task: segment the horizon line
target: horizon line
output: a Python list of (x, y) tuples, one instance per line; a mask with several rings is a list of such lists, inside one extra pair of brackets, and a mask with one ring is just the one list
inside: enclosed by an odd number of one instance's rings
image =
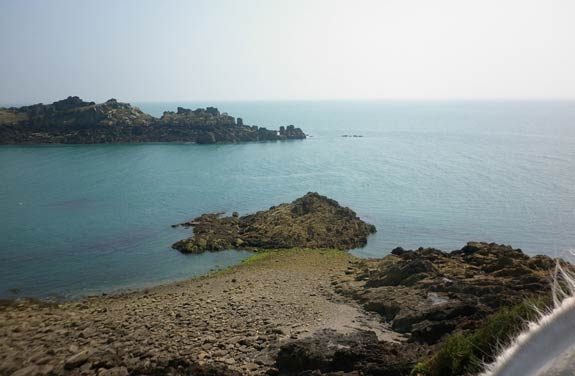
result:
[[(446, 102), (575, 102), (575, 97), (543, 98), (499, 98), (495, 97), (491, 98), (322, 98), (280, 99), (271, 99), (267, 98), (263, 99), (171, 99), (147, 99), (141, 100), (133, 99), (129, 100), (119, 99), (116, 97), (112, 97), (102, 100), (95, 100), (77, 95), (69, 95), (79, 97), (85, 101), (93, 101), (97, 103), (103, 103), (110, 99), (116, 99), (120, 102), (127, 103), (177, 103), (196, 102), (200, 103), (215, 102), (231, 103), (248, 102), (421, 102), (429, 102), (433, 103)], [(69, 96), (66, 97), (45, 102), (32, 101), (24, 102), (23, 101), (8, 103), (0, 103), (0, 107), (7, 107), (22, 106), (38, 104), (48, 104), (65, 99)]]

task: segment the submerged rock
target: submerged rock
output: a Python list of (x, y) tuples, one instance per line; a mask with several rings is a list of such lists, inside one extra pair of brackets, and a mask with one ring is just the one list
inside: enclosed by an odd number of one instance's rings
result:
[(107, 143), (160, 142), (192, 142), (208, 144), (215, 143), (230, 143), (250, 141), (268, 141), (307, 138), (302, 130), (291, 125), (281, 130), (270, 130), (261, 127), (245, 125), (240, 117), (236, 123), (235, 118), (212, 107), (194, 110), (178, 107), (176, 112), (166, 111), (161, 118), (156, 118), (127, 103), (122, 103), (113, 98), (101, 104), (84, 101), (78, 97), (70, 97), (47, 105), (39, 104), (15, 108), (0, 108), (0, 144), (27, 144), (61, 143), (84, 144)]
[(185, 253), (200, 253), (206, 251), (218, 251), (228, 249), (279, 249), (296, 247), (350, 249), (364, 246), (367, 242), (367, 237), (376, 231), (375, 226), (366, 223), (359, 218), (353, 210), (341, 206), (334, 200), (311, 192), (291, 203), (272, 207), (268, 210), (245, 216), (234, 215), (225, 217), (220, 214), (205, 214), (181, 225), (187, 227), (193, 227), (194, 236), (176, 243), (171, 247)]

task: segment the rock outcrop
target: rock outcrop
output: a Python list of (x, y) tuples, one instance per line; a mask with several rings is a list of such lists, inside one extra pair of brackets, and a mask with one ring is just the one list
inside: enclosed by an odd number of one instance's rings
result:
[(77, 97), (70, 97), (48, 105), (40, 104), (15, 108), (0, 108), (0, 144), (35, 144), (56, 143), (79, 144), (108, 143), (163, 142), (191, 142), (207, 144), (214, 143), (230, 143), (252, 141), (268, 141), (307, 138), (302, 130), (292, 125), (275, 130), (269, 130), (263, 127), (244, 125), (243, 120), (235, 118), (213, 107), (193, 110), (178, 107), (177, 112), (165, 112), (161, 118), (156, 118), (127, 103), (122, 103), (112, 99), (100, 104), (84, 101)]
[(221, 214), (205, 214), (181, 225), (187, 227), (193, 227), (194, 236), (174, 244), (173, 248), (185, 253), (200, 253), (206, 251), (217, 251), (229, 249), (281, 249), (298, 247), (309, 248), (325, 248), (350, 249), (364, 246), (367, 242), (367, 237), (376, 231), (375, 226), (366, 223), (359, 218), (353, 210), (341, 206), (334, 200), (311, 192), (291, 203), (272, 207), (268, 210), (240, 217), (237, 213), (226, 217)]
[(549, 293), (551, 273), (556, 262), (547, 256), (529, 257), (520, 250), (505, 245), (471, 242), (460, 250), (448, 253), (432, 248), (423, 248), (413, 251), (407, 251), (397, 247), (390, 255), (380, 260), (366, 260), (359, 263), (354, 280), (339, 286), (337, 290), (358, 300), (366, 309), (377, 312), (399, 332), (408, 334), (413, 341), (431, 344), (438, 343), (445, 335), (457, 330), (474, 329), (487, 316), (501, 307), (517, 304), (527, 297)]
[[(344, 299), (351, 298), (360, 303), (364, 309), (375, 312), (394, 330), (404, 335), (407, 341), (396, 343), (378, 341), (373, 332), (359, 332), (349, 335), (327, 331), (315, 333), (310, 337), (287, 342), (281, 346), (277, 359), (277, 367), (280, 374), (291, 375), (409, 375), (416, 363), (437, 353), (449, 335), (459, 332), (471, 333), (482, 326), (488, 316), (522, 302), (527, 298), (544, 298), (550, 296), (550, 278), (556, 262), (547, 256), (527, 256), (519, 249), (492, 243), (469, 242), (464, 248), (448, 253), (430, 247), (407, 251), (399, 247), (383, 259), (356, 260), (345, 273), (345, 277), (339, 276), (332, 281), (335, 291)], [(508, 338), (500, 338), (497, 333), (491, 333), (494, 339), (490, 346), (494, 349)], [(503, 329), (506, 322), (495, 328)]]
[(415, 344), (395, 343), (379, 341), (374, 331), (358, 331), (347, 334), (339, 333), (333, 330), (325, 330), (316, 333), (310, 337), (299, 340), (291, 341), (282, 346), (277, 356), (277, 367), (281, 375), (335, 374), (358, 375), (379, 375), (398, 376), (409, 375), (415, 363), (423, 354), (422, 349)]

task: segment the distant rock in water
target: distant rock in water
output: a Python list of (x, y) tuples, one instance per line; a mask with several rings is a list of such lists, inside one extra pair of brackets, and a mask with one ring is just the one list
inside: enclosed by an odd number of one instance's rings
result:
[(192, 110), (178, 107), (176, 112), (165, 112), (161, 118), (156, 118), (127, 103), (122, 103), (112, 99), (100, 104), (84, 101), (77, 97), (70, 97), (48, 105), (40, 104), (15, 108), (0, 108), (0, 144), (40, 144), (55, 143), (78, 144), (114, 143), (165, 142), (194, 142), (203, 144), (296, 139), (305, 139), (306, 135), (302, 130), (291, 125), (275, 130), (269, 130), (262, 127), (245, 125), (241, 118), (236, 119), (226, 113), (221, 113), (214, 107)]
[(352, 135), (344, 134), (346, 135), (342, 135), (341, 137), (346, 138), (363, 138), (363, 135), (358, 135), (354, 134)]
[(229, 249), (280, 249), (297, 247), (351, 249), (364, 246), (367, 242), (367, 237), (376, 231), (375, 226), (366, 223), (359, 218), (353, 210), (341, 206), (334, 200), (311, 192), (291, 203), (272, 207), (268, 210), (240, 217), (236, 212), (231, 216), (223, 217), (221, 213), (213, 214), (204, 214), (180, 226), (193, 227), (194, 236), (176, 243), (172, 247), (184, 253), (200, 253), (206, 251), (217, 251)]

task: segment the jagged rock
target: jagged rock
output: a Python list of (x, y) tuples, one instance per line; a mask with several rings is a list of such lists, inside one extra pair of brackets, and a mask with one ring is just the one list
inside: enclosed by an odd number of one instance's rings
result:
[(390, 255), (378, 260), (365, 260), (356, 272), (358, 276), (352, 284), (338, 284), (338, 292), (352, 297), (359, 301), (366, 309), (377, 312), (390, 322), (394, 330), (409, 334), (412, 341), (433, 345), (455, 329), (473, 329), (488, 315), (495, 312), (498, 308), (515, 304), (532, 295), (547, 295), (549, 291), (549, 281), (555, 262), (547, 256), (528, 257), (519, 249), (493, 243), (468, 242), (462, 249), (448, 253), (432, 248), (421, 248), (415, 251), (395, 248)]
[(311, 337), (286, 343), (281, 347), (277, 357), (277, 367), (281, 375), (297, 375), (310, 374), (315, 371), (315, 374), (330, 374), (334, 372), (350, 372), (355, 371), (367, 375), (408, 375), (420, 355), (420, 350), (417, 346), (409, 344), (402, 345), (388, 342), (379, 342), (375, 333), (371, 331), (359, 331), (348, 334), (343, 334), (330, 330), (322, 330)]
[(312, 192), (290, 203), (272, 207), (268, 210), (240, 217), (236, 215), (224, 217), (220, 214), (205, 214), (181, 225), (188, 227), (193, 227), (194, 237), (174, 243), (173, 248), (186, 253), (199, 253), (205, 251), (217, 251), (236, 248), (247, 249), (276, 249), (300, 247), (309, 248), (326, 248), (349, 249), (360, 247), (366, 244), (368, 236), (376, 231), (374, 226), (366, 223), (359, 218), (353, 210), (340, 206), (336, 201)]
[(244, 125), (241, 119), (237, 121), (226, 113), (222, 113), (215, 107), (194, 110), (178, 107), (176, 112), (165, 111), (161, 118), (155, 118), (128, 104), (119, 102), (115, 98), (102, 103), (86, 102), (77, 97), (70, 97), (47, 105), (39, 104), (17, 108), (0, 108), (0, 144), (45, 143), (75, 143), (79, 144), (141, 142), (170, 142), (229, 143), (251, 141), (268, 141), (307, 138), (301, 129), (289, 125), (284, 132), (253, 126)]

